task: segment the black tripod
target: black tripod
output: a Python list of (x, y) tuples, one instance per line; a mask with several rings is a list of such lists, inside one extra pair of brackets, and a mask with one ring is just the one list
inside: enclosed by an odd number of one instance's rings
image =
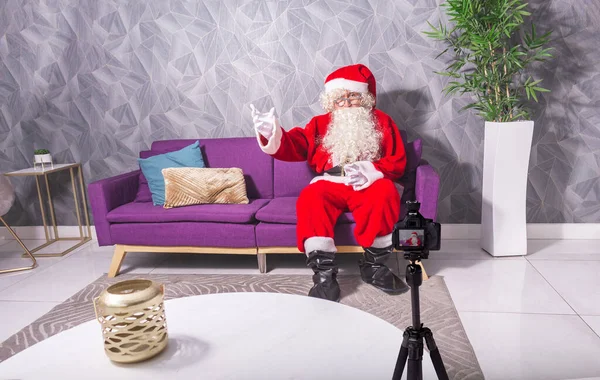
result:
[(430, 329), (423, 326), (420, 320), (420, 310), (419, 287), (422, 283), (422, 268), (414, 262), (421, 259), (420, 254), (412, 252), (410, 253), (405, 253), (405, 259), (411, 260), (406, 269), (406, 280), (411, 289), (412, 319), (412, 326), (407, 327), (404, 333), (401, 347), (392, 380), (400, 380), (407, 360), (408, 360), (408, 367), (407, 380), (422, 380), (423, 339), (425, 339), (438, 379), (443, 380), (449, 380), (440, 354)]

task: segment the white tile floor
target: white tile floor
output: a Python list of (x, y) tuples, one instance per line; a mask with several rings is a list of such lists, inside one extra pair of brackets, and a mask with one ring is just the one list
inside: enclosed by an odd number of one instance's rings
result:
[[(494, 258), (482, 251), (476, 240), (447, 240), (442, 243), (442, 250), (431, 254), (424, 264), (428, 274), (444, 276), (468, 336), (474, 348), (487, 379), (600, 379), (600, 250), (600, 241), (534, 240), (529, 241), (529, 253), (526, 257)], [(63, 258), (39, 258), (39, 267), (32, 271), (0, 275), (0, 340), (4, 340), (106, 272), (112, 256), (112, 247), (99, 247), (94, 240)], [(122, 273), (237, 273), (258, 274), (256, 258), (252, 256), (226, 255), (150, 254), (129, 254), (122, 268)], [(269, 255), (268, 260), (270, 274), (309, 274), (301, 255)], [(0, 240), (0, 268), (25, 264), (14, 241)], [(338, 255), (342, 273), (359, 273), (356, 264), (358, 255)], [(36, 247), (42, 241), (24, 241), (29, 247)], [(404, 273), (405, 261), (396, 261)]]

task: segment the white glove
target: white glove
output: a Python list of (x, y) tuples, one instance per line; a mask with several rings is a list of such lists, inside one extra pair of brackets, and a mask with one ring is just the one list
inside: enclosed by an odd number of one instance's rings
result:
[(368, 182), (368, 178), (365, 174), (361, 172), (359, 166), (355, 164), (349, 164), (344, 166), (344, 170), (346, 174), (347, 178), (346, 184), (353, 186), (355, 190)]
[(275, 131), (277, 124), (276, 120), (274, 116), (274, 106), (270, 111), (266, 113), (262, 113), (258, 112), (252, 104), (250, 106), (252, 110), (252, 118), (254, 125), (256, 131), (268, 140), (272, 137)]

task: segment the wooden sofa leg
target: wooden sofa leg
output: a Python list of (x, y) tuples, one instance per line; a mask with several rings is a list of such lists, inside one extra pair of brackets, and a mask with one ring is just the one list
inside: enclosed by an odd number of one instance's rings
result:
[(260, 273), (266, 273), (267, 271), (267, 265), (266, 254), (264, 253), (258, 253), (257, 256), (258, 261), (258, 265)]
[(125, 247), (124, 245), (117, 245), (116, 244), (115, 249), (108, 274), (108, 277), (111, 278), (115, 277), (118, 273), (119, 271), (126, 254)]

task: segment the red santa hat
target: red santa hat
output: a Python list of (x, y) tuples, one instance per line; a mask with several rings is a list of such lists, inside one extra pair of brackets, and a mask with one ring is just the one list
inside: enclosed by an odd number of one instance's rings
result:
[(376, 96), (376, 84), (374, 76), (366, 66), (361, 64), (356, 64), (340, 68), (332, 72), (325, 80), (325, 91), (328, 92), (337, 89), (343, 89), (354, 92), (369, 92), (374, 96)]

